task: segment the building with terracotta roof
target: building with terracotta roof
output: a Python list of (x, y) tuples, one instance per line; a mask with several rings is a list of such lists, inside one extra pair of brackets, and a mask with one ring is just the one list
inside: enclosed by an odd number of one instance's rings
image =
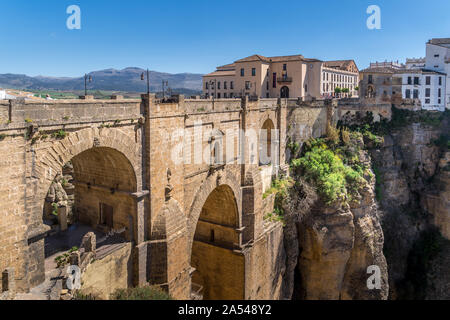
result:
[(298, 55), (266, 57), (261, 55), (254, 55), (237, 60), (233, 63), (217, 67), (215, 71), (203, 76), (203, 92), (206, 97), (227, 98), (250, 96), (264, 98), (298, 98), (311, 97), (318, 98), (334, 96), (336, 87), (348, 88), (348, 95), (357, 95), (357, 88), (359, 81), (359, 72), (354, 60), (323, 61), (316, 59), (306, 58), (300, 54)]

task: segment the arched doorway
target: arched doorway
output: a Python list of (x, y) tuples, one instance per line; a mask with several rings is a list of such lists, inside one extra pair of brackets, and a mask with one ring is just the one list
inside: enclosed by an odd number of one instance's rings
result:
[(136, 224), (136, 203), (133, 193), (137, 191), (136, 175), (133, 167), (125, 155), (114, 149), (106, 147), (94, 147), (78, 154), (63, 166), (60, 172), (56, 174), (46, 196), (43, 212), (43, 223), (51, 229), (44, 240), (45, 272), (50, 272), (59, 264), (55, 259), (62, 256), (75, 247), (79, 247), (85, 235), (91, 232), (96, 235), (96, 246), (97, 256), (111, 252), (120, 244), (133, 241), (137, 237)]
[(260, 165), (266, 165), (271, 163), (272, 151), (272, 138), (273, 138), (275, 134), (274, 129), (275, 131), (275, 127), (273, 122), (271, 119), (267, 119), (264, 123), (261, 129), (260, 136), (260, 148), (259, 161)]
[(236, 199), (232, 189), (227, 185), (221, 185), (212, 191), (208, 197), (202, 208), (195, 232), (192, 250), (191, 264), (195, 271), (192, 276), (193, 288), (201, 288), (203, 299), (208, 300), (231, 300), (244, 298), (244, 268), (245, 262), (243, 256), (234, 252), (235, 247), (239, 240), (238, 228), (239, 220)]
[(280, 90), (280, 97), (283, 98), (289, 98), (289, 88), (287, 86), (283, 86)]

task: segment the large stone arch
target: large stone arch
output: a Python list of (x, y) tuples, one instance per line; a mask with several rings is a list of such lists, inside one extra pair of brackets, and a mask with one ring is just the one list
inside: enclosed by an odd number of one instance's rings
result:
[(50, 186), (54, 177), (63, 165), (79, 154), (92, 148), (100, 147), (111, 148), (121, 153), (127, 158), (134, 170), (136, 177), (137, 192), (142, 190), (142, 178), (140, 174), (141, 168), (140, 161), (140, 143), (138, 143), (119, 129), (111, 128), (89, 128), (70, 133), (64, 139), (54, 141), (51, 145), (46, 148), (39, 149), (34, 152), (34, 164), (33, 175), (39, 187), (35, 196), (35, 201), (42, 198), (42, 194), (46, 192)]
[(209, 175), (208, 177), (198, 189), (190, 209), (188, 219), (188, 255), (191, 256), (192, 250), (192, 245), (198, 221), (203, 207), (210, 194), (219, 186), (226, 185), (230, 187), (234, 195), (237, 204), (238, 222), (240, 228), (242, 225), (242, 193), (240, 184), (234, 173), (226, 169), (218, 170)]
[[(130, 181), (133, 181), (128, 185), (134, 185), (128, 190), (128, 194), (136, 193), (142, 190), (142, 180), (140, 158), (140, 144), (119, 129), (115, 128), (88, 128), (69, 133), (64, 139), (50, 141), (44, 147), (31, 150), (32, 164), (30, 171), (30, 177), (27, 181), (27, 191), (30, 195), (27, 201), (29, 223), (28, 228), (28, 263), (30, 267), (28, 279), (31, 288), (45, 280), (45, 270), (43, 266), (44, 252), (44, 240), (45, 234), (48, 229), (43, 223), (42, 216), (46, 195), (56, 175), (61, 172), (62, 167), (71, 160), (91, 150), (107, 150), (112, 155), (116, 155), (124, 165), (129, 166)], [(133, 212), (133, 229), (130, 238), (136, 238), (137, 212)], [(137, 204), (133, 210), (137, 209)]]
[[(230, 172), (220, 170), (211, 175), (202, 187), (205, 193), (198, 193), (198, 197), (194, 202), (194, 207), (190, 219), (191, 229), (194, 229), (193, 222), (195, 221), (195, 230), (190, 235), (190, 242), (189, 257), (192, 268), (192, 282), (193, 292), (201, 292), (200, 296), (204, 299), (211, 300), (228, 300), (243, 299), (245, 294), (245, 277), (246, 259), (242, 250), (242, 197), (239, 184)], [(196, 210), (196, 204), (201, 210)]]

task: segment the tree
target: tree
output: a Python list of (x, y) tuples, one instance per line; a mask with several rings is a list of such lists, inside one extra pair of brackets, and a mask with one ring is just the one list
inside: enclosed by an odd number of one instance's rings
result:
[(340, 91), (342, 91), (342, 93), (348, 94), (350, 92), (349, 88), (344, 88)]
[(334, 91), (335, 94), (339, 97), (342, 91), (343, 90), (339, 87), (336, 87)]

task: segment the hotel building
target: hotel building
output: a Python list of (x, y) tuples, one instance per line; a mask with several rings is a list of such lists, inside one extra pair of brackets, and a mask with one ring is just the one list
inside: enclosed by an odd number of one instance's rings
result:
[(353, 60), (326, 61), (306, 58), (301, 55), (266, 57), (259, 55), (254, 55), (236, 61), (231, 64), (217, 67), (215, 71), (203, 77), (203, 93), (205, 97), (228, 98), (247, 96), (263, 98), (305, 98), (309, 97), (320, 98), (336, 96), (335, 88), (348, 88), (348, 93), (341, 94), (341, 96), (354, 96), (358, 94), (357, 88), (359, 81), (359, 70)]

